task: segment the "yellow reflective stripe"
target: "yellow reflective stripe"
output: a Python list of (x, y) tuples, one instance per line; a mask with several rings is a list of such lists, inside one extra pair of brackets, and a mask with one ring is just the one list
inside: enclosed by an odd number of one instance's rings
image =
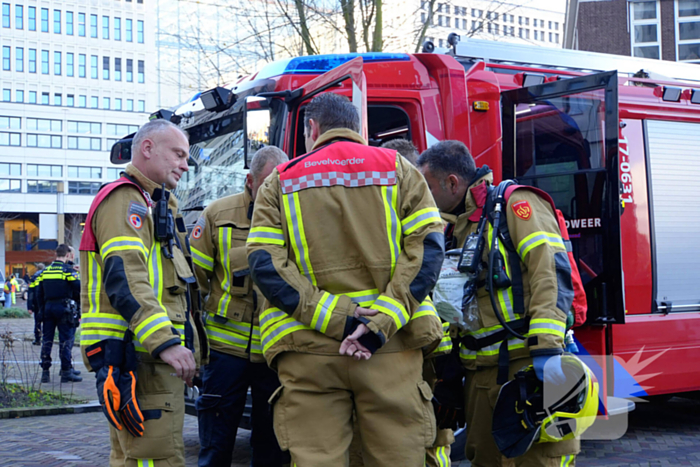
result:
[(99, 303), (101, 290), (102, 280), (101, 268), (97, 261), (97, 252), (89, 252), (88, 254), (89, 260), (88, 265), (88, 295), (89, 307), (88, 312), (93, 313), (99, 311)]
[(448, 455), (446, 451), (447, 448), (444, 446), (440, 446), (435, 449), (435, 457), (437, 458), (438, 466), (441, 467), (450, 467), (450, 460)]
[(475, 360), (477, 356), (476, 351), (472, 351), (468, 349), (463, 346), (460, 346), (460, 359), (467, 360)]
[(159, 249), (160, 243), (155, 240), (152, 245), (148, 263), (149, 281), (153, 289), (154, 295), (164, 313), (166, 310), (162, 303), (163, 286), (162, 273), (162, 261), (160, 247)]
[(527, 254), (534, 248), (543, 244), (548, 244), (553, 247), (562, 249), (562, 250), (566, 251), (566, 247), (560, 235), (541, 231), (537, 231), (524, 238), (518, 245), (517, 250), (520, 257), (524, 259)]
[(267, 330), (262, 332), (262, 336), (263, 352), (265, 352), (273, 345), (286, 335), (299, 330), (311, 330), (311, 328), (291, 318), (285, 318), (268, 327)]
[(310, 326), (320, 332), (325, 333), (333, 311), (338, 301), (339, 297), (326, 292), (324, 292), (315, 309)]
[(285, 244), (283, 230), (278, 228), (268, 227), (256, 227), (251, 229), (247, 239), (247, 243), (257, 243), (270, 244), (284, 246)]
[[(425, 316), (436, 316), (439, 320), (439, 316), (434, 306), (430, 300), (426, 300), (422, 302), (416, 312), (411, 316), (411, 320), (419, 318)], [(443, 325), (449, 323), (443, 323)]]
[(229, 251), (231, 247), (232, 239), (231, 240), (232, 229), (228, 227), (221, 227), (218, 232), (219, 234), (219, 241), (220, 263), (223, 267), (224, 275), (224, 279), (221, 286), (223, 292), (220, 298), (217, 308), (217, 314), (225, 317), (228, 306), (230, 302), (230, 292), (231, 274), (229, 264)]
[(214, 259), (204, 253), (193, 246), (191, 246), (192, 259), (195, 264), (201, 267), (206, 270), (210, 271), (214, 271)]
[(575, 458), (575, 455), (565, 455), (567, 456), (562, 456), (561, 461), (560, 467), (567, 467), (571, 466)]
[(155, 467), (155, 464), (153, 459), (137, 459), (137, 467)]
[(142, 252), (145, 258), (148, 256), (148, 251), (143, 242), (139, 237), (123, 236), (118, 237), (114, 237), (103, 244), (100, 251), (100, 255), (103, 259), (112, 252), (128, 250), (136, 250)]
[[(508, 287), (506, 290), (498, 289), (496, 294), (499, 302), (501, 312), (507, 323), (516, 319), (512, 304), (513, 302), (512, 287)], [(503, 258), (507, 276), (511, 278), (510, 267), (506, 251), (502, 241), (498, 241), (498, 247), (499, 251)], [(488, 241), (489, 249), (491, 248), (493, 237), (493, 227), (489, 222), (488, 229)]]
[(397, 204), (398, 191), (395, 186), (382, 186), (381, 190), (382, 194), (382, 199), (384, 203), (386, 226), (391, 256), (391, 277), (393, 277), (396, 264), (401, 251), (400, 247), (401, 235), (401, 229), (399, 229), (399, 222), (396, 208)]
[(403, 233), (405, 236), (409, 235), (419, 228), (427, 224), (434, 223), (442, 223), (438, 208), (426, 208), (418, 211), (405, 219), (401, 221)]
[(566, 327), (565, 323), (562, 321), (550, 319), (541, 319), (533, 319), (530, 321), (529, 332), (531, 334), (549, 334), (565, 338)]
[(336, 294), (339, 295), (346, 296), (350, 298), (352, 302), (362, 307), (367, 307), (372, 305), (380, 295), (378, 289), (370, 289), (368, 290)]
[(398, 330), (409, 322), (409, 315), (404, 306), (397, 301), (389, 297), (383, 295), (378, 298), (370, 308), (378, 310), (392, 317)]
[(147, 318), (138, 325), (135, 330), (135, 334), (139, 342), (142, 343), (156, 331), (164, 327), (173, 326), (166, 312), (157, 312)]
[(316, 279), (309, 258), (309, 250), (305, 234), (298, 192), (283, 196), (283, 202), (288, 226), (291, 231), (290, 236), (295, 258), (299, 271), (309, 279), (313, 285), (317, 285)]

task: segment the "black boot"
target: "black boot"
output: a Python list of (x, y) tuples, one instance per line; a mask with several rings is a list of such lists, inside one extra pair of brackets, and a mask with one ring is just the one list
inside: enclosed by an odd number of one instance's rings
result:
[(81, 373), (81, 371), (74, 369), (76, 368), (71, 368), (70, 372), (71, 371), (74, 375), (80, 375)]
[(41, 345), (41, 341), (39, 339), (35, 339), (32, 343), (32, 345), (39, 346)]
[(42, 373), (41, 383), (50, 383), (50, 370), (46, 369), (48, 370), (43, 370)]
[(82, 378), (81, 377), (74, 374), (71, 369), (65, 371), (61, 371), (61, 383), (66, 383), (81, 382)]

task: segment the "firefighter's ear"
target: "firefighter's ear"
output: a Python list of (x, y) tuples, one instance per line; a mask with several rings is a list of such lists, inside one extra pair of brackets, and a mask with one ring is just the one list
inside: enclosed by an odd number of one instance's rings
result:
[(252, 192), (253, 186), (253, 177), (251, 173), (249, 172), (246, 176), (245, 184), (247, 188), (251, 190)]
[(321, 133), (319, 124), (313, 119), (309, 119), (310, 133), (310, 135), (309, 135), (314, 142), (320, 137)]
[(460, 181), (459, 177), (454, 174), (450, 174), (447, 178), (447, 186), (450, 191), (453, 195), (458, 193), (460, 188)]

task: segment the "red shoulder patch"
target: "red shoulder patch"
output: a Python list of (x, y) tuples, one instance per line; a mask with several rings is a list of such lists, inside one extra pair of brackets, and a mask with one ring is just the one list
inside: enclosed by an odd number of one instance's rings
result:
[(532, 209), (530, 205), (527, 200), (521, 200), (523, 201), (518, 201), (512, 204), (512, 208), (515, 215), (524, 220), (529, 220), (532, 214)]

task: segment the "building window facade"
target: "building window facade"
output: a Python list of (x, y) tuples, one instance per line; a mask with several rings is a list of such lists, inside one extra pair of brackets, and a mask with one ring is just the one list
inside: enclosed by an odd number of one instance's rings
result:
[(15, 58), (16, 64), (16, 71), (20, 72), (24, 72), (24, 48), (20, 47), (19, 46), (16, 50)]
[(105, 39), (109, 39), (109, 16), (103, 16), (102, 19), (102, 38)]
[(144, 61), (140, 60), (138, 62), (138, 82), (141, 83), (145, 83), (145, 65)]
[(98, 38), (97, 29), (98, 16), (96, 15), (90, 15), (90, 26), (91, 38)]
[(63, 167), (59, 165), (49, 165), (31, 164), (27, 164), (27, 175), (33, 177), (62, 177), (63, 173)]
[(92, 54), (91, 59), (91, 78), (94, 79), (98, 79), (98, 56)]
[(42, 61), (41, 66), (42, 74), (44, 74), (48, 75), (49, 73), (49, 51), (45, 50), (41, 50), (41, 59)]
[(78, 34), (81, 38), (86, 36), (86, 15), (83, 13), (78, 13)]
[(54, 33), (57, 34), (61, 34), (61, 11), (59, 10), (54, 10)]
[(45, 32), (48, 33), (49, 31), (49, 10), (46, 8), (42, 8), (41, 11), (41, 32)]
[(121, 41), (121, 18), (115, 16), (114, 21), (114, 40), (119, 41)]
[(137, 24), (137, 42), (140, 43), (144, 43), (144, 22), (138, 19)]
[(75, 76), (74, 75), (74, 54), (69, 52), (70, 53), (66, 53), (66, 76), (71, 77)]
[(700, 0), (679, 0), (675, 3), (676, 25), (676, 35), (677, 61), (687, 61), (700, 63)]
[(115, 63), (114, 80), (117, 81), (121, 81), (122, 62), (121, 58), (115, 58)]
[(104, 58), (103, 56), (103, 79), (105, 80), (109, 80), (110, 78), (110, 58), (105, 56)]
[(660, 26), (659, 1), (642, 1), (640, 2), (630, 2), (631, 26), (631, 45), (632, 55), (638, 57), (654, 59), (661, 59), (661, 41)]
[(81, 78), (85, 78), (86, 76), (86, 55), (84, 54), (79, 54), (79, 77)]
[(24, 21), (23, 12), (23, 5), (16, 5), (15, 8), (15, 28), (20, 30), (23, 29), (23, 19)]
[(66, 34), (69, 35), (73, 35), (74, 33), (74, 16), (73, 12), (67, 11), (66, 14)]
[(54, 52), (54, 74), (60, 76), (61, 74), (61, 61), (62, 63), (61, 56), (61, 52)]
[(36, 7), (32, 6), (28, 7), (28, 30), (32, 31), (36, 31)]
[(11, 69), (11, 47), (9, 46), (3, 46), (2, 49), (3, 56), (2, 59), (2, 67), (3, 71), (10, 71)]
[(126, 41), (129, 42), (133, 42), (133, 20), (131, 19), (126, 19)]

